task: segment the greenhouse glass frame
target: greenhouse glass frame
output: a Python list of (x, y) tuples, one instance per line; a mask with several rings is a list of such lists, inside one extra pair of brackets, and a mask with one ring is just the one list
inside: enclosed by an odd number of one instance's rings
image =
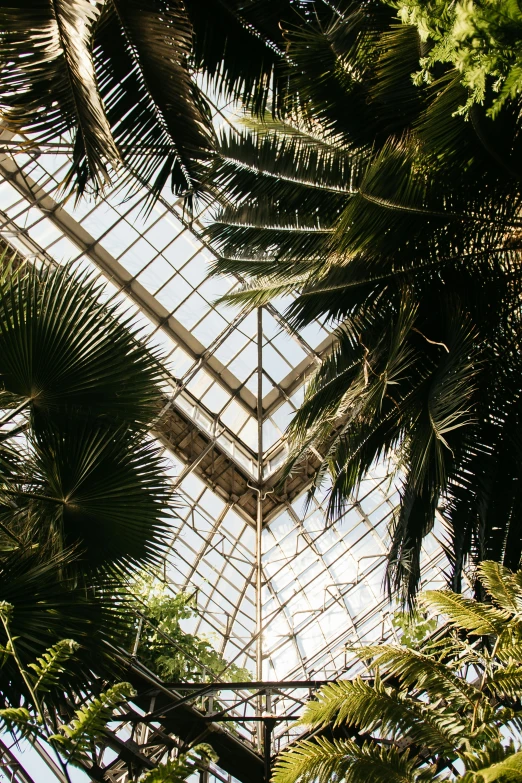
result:
[[(382, 588), (387, 547), (387, 527), (400, 496), (385, 467), (377, 464), (362, 483), (357, 497), (337, 522), (325, 526), (324, 491), (307, 504), (306, 496), (319, 455), (311, 454), (307, 463), (280, 488), (279, 478), (286, 451), (284, 431), (302, 398), (306, 379), (333, 345), (330, 331), (322, 322), (297, 333), (285, 320), (286, 301), (278, 301), (255, 312), (243, 313), (215, 302), (241, 283), (238, 279), (210, 276), (213, 253), (202, 234), (214, 207), (205, 203), (193, 214), (167, 188), (148, 213), (144, 208), (150, 194), (146, 185), (129, 194), (120, 182), (99, 201), (66, 199), (59, 191), (71, 147), (64, 141), (28, 150), (21, 139), (3, 133), (0, 154), (0, 236), (24, 257), (51, 264), (69, 263), (100, 274), (107, 282), (107, 297), (118, 300), (122, 314), (131, 312), (144, 340), (165, 357), (164, 406), (151, 434), (161, 441), (180, 503), (163, 572), (171, 590), (193, 594), (198, 614), (186, 625), (189, 631), (205, 637), (230, 661), (248, 670), (253, 682), (226, 687), (226, 672), (213, 690), (188, 687), (179, 697), (194, 710), (203, 698), (212, 716), (212, 699), (219, 690), (220, 733), (231, 736), (227, 753), (247, 753), (239, 765), (216, 763), (201, 778), (263, 780), (263, 748), (266, 756), (266, 721), (271, 718), (268, 755), (279, 750), (297, 734), (292, 725), (306, 699), (322, 681), (353, 674), (355, 670), (348, 646), (389, 638), (395, 633), (390, 619), (395, 608), (387, 602)], [(177, 734), (160, 721), (132, 727), (123, 717), (107, 746), (102, 779), (126, 783), (131, 739), (149, 758), (160, 758)], [(423, 544), (422, 565), (423, 584), (443, 585), (445, 559), (438, 524)], [(30, 753), (24, 763), (2, 742), (2, 762), (16, 780), (31, 783)], [(51, 780), (63, 778), (51, 757), (40, 747)], [(254, 757), (259, 761), (259, 774), (248, 767)], [(234, 721), (233, 732), (223, 724)]]

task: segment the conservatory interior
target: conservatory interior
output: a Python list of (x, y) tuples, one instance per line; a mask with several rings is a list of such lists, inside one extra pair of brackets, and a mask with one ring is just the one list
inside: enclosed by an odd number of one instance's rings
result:
[[(64, 96), (19, 108), (32, 75), (17, 92), (16, 47), (24, 67), (22, 38), (16, 38), (25, 23), (32, 30), (42, 72), (58, 51), (68, 54), (76, 101), (87, 95), (92, 75), (81, 48), (92, 20), (103, 19), (102, 7), (124, 14), (121, 0), (74, 0), (70, 17), (66, 2), (38, 2), (42, 20), (24, 22), (25, 3), (0, 4), (0, 49), (6, 47), (0, 70), (0, 353), (4, 350), (3, 323), (14, 317), (18, 287), (46, 290), (48, 280), (69, 280), (69, 274), (85, 289), (93, 283), (104, 308), (144, 355), (159, 357), (160, 404), (140, 436), (167, 477), (170, 508), (162, 522), (162, 543), (138, 572), (126, 574), (140, 595), (138, 603), (121, 598), (125, 620), (126, 643), (103, 641), (117, 673), (98, 675), (68, 690), (68, 659), (75, 661), (76, 641), (34, 648), (33, 664), (23, 651), (23, 625), (15, 631), (16, 613), (23, 617), (7, 586), (7, 566), (0, 564), (0, 779), (14, 783), (360, 783), (361, 780), (394, 781), (463, 780), (464, 783), (522, 782), (520, 692), (522, 688), (522, 572), (514, 573), (522, 537), (518, 528), (519, 489), (503, 503), (507, 481), (490, 495), (502, 499), (480, 517), (486, 500), (478, 501), (477, 532), (467, 526), (461, 559), (452, 550), (458, 537), (444, 510), (456, 508), (477, 462), (486, 453), (501, 453), (499, 476), (515, 453), (510, 487), (519, 486), (518, 449), (522, 412), (510, 415), (482, 398), (482, 367), (492, 385), (497, 373), (474, 348), (513, 358), (502, 380), (506, 388), (518, 372), (520, 202), (516, 158), (505, 152), (487, 123), (498, 123), (504, 134), (504, 102), (482, 122), (474, 112), (486, 99), (465, 75), (469, 61), (454, 60), (469, 97), (465, 106), (443, 103), (449, 87), (415, 119), (410, 89), (431, 90), (429, 72), (455, 65), (450, 49), (428, 48), (435, 13), (429, 2), (202, 2), (201, 10), (220, 23), (221, 5), (249, 35), (292, 69), (309, 68), (318, 85), (302, 88), (287, 114), (276, 110), (274, 65), (262, 108), (253, 120), (257, 75), (247, 90), (249, 73), (231, 89), (234, 64), (212, 65), (213, 42), (189, 72), (216, 138), (236, 168), (219, 172), (211, 187), (195, 195), (172, 180), (153, 177), (140, 157), (124, 163), (103, 182), (71, 184), (71, 161), (77, 161), (80, 124), (69, 105), (54, 137), (45, 123)], [(358, 332), (361, 400), (385, 377), (386, 391), (372, 410), (381, 423), (399, 411), (397, 433), (376, 452), (363, 478), (352, 477), (347, 498), (332, 505), (332, 473), (340, 466), (326, 437), (314, 439), (288, 469), (293, 447), (288, 427), (310, 398), (309, 389), (320, 368), (330, 367), (350, 315), (318, 314), (305, 325), (296, 323), (295, 306), (309, 282), (281, 285), (281, 292), (241, 305), (239, 297), (249, 288), (238, 265), (218, 272), (226, 230), (217, 238), (214, 226), (227, 213), (230, 248), (241, 230), (272, 230), (265, 194), (284, 214), (279, 231), (299, 232), (308, 218), (307, 238), (331, 231), (333, 236), (347, 204), (336, 200), (362, 193), (371, 208), (393, 212), (379, 236), (378, 212), (360, 213), (361, 243), (349, 258), (375, 259), (392, 258), (393, 274), (412, 247), (397, 240), (396, 256), (381, 247), (409, 229), (417, 230), (414, 251), (445, 258), (446, 249), (467, 242), (470, 258), (501, 252), (481, 274), (510, 275), (505, 291), (515, 292), (509, 315), (493, 337), (477, 338), (480, 324), (450, 295), (440, 312), (461, 321), (442, 336), (429, 331), (436, 293), (428, 300), (428, 328), (415, 319), (424, 305), (410, 304), (404, 296), (394, 315), (403, 305), (411, 346), (399, 357), (397, 375), (374, 369), (372, 350)], [(408, 504), (406, 394), (396, 403), (394, 390), (417, 371), (410, 359), (419, 344), (428, 357), (421, 373), (461, 395), (430, 442), (435, 461), (433, 486), (453, 486), (451, 498), (444, 490), (432, 502), (433, 513), (418, 537), (419, 579), (403, 593), (390, 583), (390, 556), (401, 508)], [(368, 44), (366, 37), (349, 38), (361, 18), (378, 20), (389, 39), (380, 55), (378, 77), (403, 45), (403, 30), (417, 38), (413, 58), (417, 62), (420, 50), (423, 80), (410, 63), (382, 79), (386, 89), (396, 89), (400, 120), (408, 130), (392, 136), (399, 121), (373, 81), (365, 106), (375, 99), (384, 116), (386, 133), (377, 126), (371, 143), (340, 142), (335, 117), (338, 95), (358, 72), (350, 58)], [(465, 185), (481, 203), (462, 198), (458, 187), (430, 191), (423, 137), (407, 146), (421, 124), (433, 120), (441, 139), (445, 117), (481, 138), (493, 171), (483, 188)], [(3, 453), (0, 439), (0, 536), (6, 561), (21, 543), (8, 515), (31, 519), (30, 500), (50, 502), (38, 480), (26, 477), (17, 484), (11, 473), (11, 452)], [(28, 443), (38, 459), (46, 448), (41, 435), (27, 435), (28, 421), (41, 425), (38, 407), (16, 406), (0, 354), (2, 438), (13, 435), (22, 453)], [(182, 6), (192, 17), (196, 43), (203, 28), (196, 1), (129, 0), (129, 20), (121, 28), (138, 39), (136, 19), (149, 19), (152, 43), (160, 24), (175, 26)], [(284, 170), (283, 186), (290, 188), (306, 179), (309, 202), (290, 203), (285, 214), (283, 188), (272, 197), (266, 185), (240, 195), (240, 177), (260, 173), (269, 181), (290, 152), (304, 173)], [(495, 66), (498, 101), (519, 101), (520, 70), (506, 76), (511, 50)], [(306, 31), (292, 36), (300, 23), (327, 39), (337, 59), (331, 70), (317, 68)], [(112, 120), (119, 85), (116, 71), (98, 77), (115, 139), (127, 117)], [(330, 435), (338, 439), (359, 415), (358, 401), (327, 419)], [(475, 433), (481, 415), (496, 426), (502, 420), (503, 434), (453, 441), (467, 427)], [(268, 26), (280, 5), (290, 20), (279, 41), (266, 41), (263, 12)], [(440, 19), (481, 12), (488, 3), (440, 3), (446, 9)], [(65, 37), (39, 50), (49, 10)], [(486, 276), (483, 307), (485, 323), (497, 302)], [(244, 162), (251, 152), (244, 127), (251, 128), (259, 147), (255, 165)], [(332, 87), (324, 74), (340, 81), (323, 107), (313, 90)], [(267, 241), (257, 257), (279, 261), (280, 247)], [(386, 173), (373, 195), (371, 174), (376, 160)], [(410, 717), (387, 712), (383, 701), (397, 699)], [(431, 246), (430, 233), (447, 211), (450, 230), (441, 229)], [(486, 464), (477, 484), (489, 487), (497, 480)], [(439, 390), (429, 398), (434, 411), (447, 403)], [(364, 246), (368, 225), (376, 225), (374, 247)], [(270, 134), (284, 133), (269, 161)], [(313, 150), (306, 157), (298, 151), (307, 133)], [(317, 100), (317, 117), (307, 115), (301, 107)], [(82, 600), (101, 589), (87, 580)], [(465, 160), (473, 178), (475, 146)], [(458, 459), (468, 459), (460, 474), (451, 472)], [(392, 190), (408, 164), (399, 195)], [(375, 713), (363, 712), (376, 694)], [(339, 149), (327, 149), (330, 131)], [(117, 393), (125, 399), (133, 379)], [(443, 22), (437, 19), (436, 31), (442, 41)], [(428, 603), (414, 603), (418, 589)], [(502, 341), (513, 331), (509, 352)], [(136, 63), (146, 57), (136, 44)], [(403, 650), (404, 664), (390, 651)], [(90, 96), (92, 116), (101, 116)], [(494, 18), (495, 34), (505, 21)], [(425, 229), (414, 223), (428, 215)], [(63, 568), (68, 580), (67, 546)], [(313, 767), (314, 750), (323, 754)], [(508, 19), (518, 31), (521, 19)], [(205, 171), (213, 169), (202, 154)]]

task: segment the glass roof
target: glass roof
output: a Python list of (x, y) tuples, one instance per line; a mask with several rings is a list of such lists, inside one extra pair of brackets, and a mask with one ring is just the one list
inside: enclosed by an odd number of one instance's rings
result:
[[(146, 188), (126, 199), (122, 190), (114, 189), (100, 203), (63, 201), (58, 188), (67, 164), (67, 146), (22, 153), (15, 138), (5, 138), (0, 160), (0, 234), (24, 255), (60, 264), (73, 261), (86, 269), (99, 271), (108, 281), (107, 297), (116, 297), (122, 312), (132, 312), (145, 340), (165, 355), (165, 403), (194, 425), (187, 438), (201, 432), (242, 472), (250, 489), (277, 470), (286, 452), (282, 436), (292, 414), (302, 400), (305, 380), (332, 342), (330, 333), (320, 322), (295, 335), (282, 315), (289, 301), (279, 301), (263, 310), (262, 369), (263, 469), (259, 474), (258, 411), (258, 318), (215, 303), (239, 284), (233, 277), (209, 277), (212, 253), (201, 234), (210, 207), (194, 217), (184, 213), (183, 206), (167, 189), (147, 216), (142, 208), (149, 193)], [(330, 679), (352, 671), (347, 644), (372, 642), (394, 634), (390, 619), (392, 611), (382, 588), (387, 546), (387, 527), (400, 495), (379, 465), (367, 476), (353, 505), (334, 523), (325, 528), (322, 493), (305, 511), (305, 482), (291, 501), (282, 497), (261, 534), (261, 552), (256, 551), (255, 518), (248, 517), (233, 489), (227, 497), (195, 471), (201, 455), (191, 463), (175, 449), (165, 452), (182, 503), (164, 571), (173, 591), (191, 592), (196, 597), (197, 615), (185, 623), (186, 630), (206, 636), (225, 657), (257, 676), (256, 576), (261, 582), (262, 679)], [(445, 563), (437, 525), (424, 544), (422, 571), (424, 584), (441, 585)], [(277, 729), (276, 748), (288, 740), (293, 730), (284, 723)]]
[[(166, 395), (201, 430), (212, 435), (254, 480), (257, 475), (257, 314), (242, 314), (216, 303), (217, 299), (239, 284), (230, 277), (209, 277), (212, 254), (200, 236), (205, 214), (194, 216), (189, 227), (182, 203), (166, 191), (147, 216), (144, 212), (146, 188), (124, 200), (122, 190), (109, 192), (101, 203), (64, 201), (59, 198), (59, 185), (68, 163), (66, 151), (48, 149), (34, 155), (16, 151), (16, 139), (10, 139), (0, 160), (0, 233), (25, 255), (60, 263), (73, 261), (85, 268), (102, 272), (108, 282), (108, 296), (120, 299), (122, 312), (132, 311), (146, 341), (162, 350), (166, 368)], [(387, 523), (399, 498), (395, 487), (389, 486), (383, 471), (377, 470), (364, 481), (357, 502), (334, 524), (325, 529), (320, 497), (305, 514), (303, 497), (285, 506), (263, 531), (263, 616), (271, 631), (265, 637), (263, 676), (270, 679), (336, 676), (343, 668), (345, 641), (365, 640), (389, 631), (382, 588)], [(252, 669), (254, 653), (251, 641), (255, 628), (255, 530), (231, 502), (226, 502), (190, 472), (178, 487), (184, 502), (171, 549), (169, 575), (176, 589), (197, 590), (201, 618), (193, 629), (213, 637), (228, 658)], [(331, 342), (329, 332), (319, 323), (297, 336), (291, 333), (282, 314), (287, 303), (282, 301), (263, 313), (263, 447), (270, 456), (264, 475), (275, 468), (285, 452), (280, 440), (294, 410), (302, 400), (305, 376)], [(443, 554), (434, 537), (426, 545), (426, 577), (433, 578)], [(189, 471), (178, 455), (170, 455), (173, 478)]]
[[(7, 180), (0, 185), (0, 208), (4, 216), (3, 231), (8, 238), (10, 227), (14, 243), (20, 243), (20, 229), (26, 240), (20, 250), (26, 254), (41, 253), (59, 263), (75, 261), (83, 265), (100, 267), (114, 283), (114, 289), (133, 301), (142, 313), (137, 315), (150, 342), (162, 348), (168, 367), (199, 402), (220, 420), (253, 455), (257, 456), (257, 330), (255, 314), (239, 314), (215, 301), (236, 288), (240, 282), (230, 277), (210, 277), (208, 267), (213, 257), (201, 236), (209, 207), (190, 218), (190, 228), (181, 201), (174, 199), (168, 189), (149, 213), (145, 212), (146, 188), (126, 199), (121, 188), (110, 193), (98, 204), (85, 199), (76, 205), (59, 200), (59, 185), (68, 167), (67, 151), (48, 151), (41, 154), (18, 154), (14, 156), (27, 191), (26, 198)], [(265, 310), (263, 318), (263, 405), (271, 411), (264, 424), (263, 445), (267, 450), (280, 439), (290, 414), (300, 400), (297, 379), (314, 364), (320, 351), (330, 342), (328, 331), (319, 323), (297, 335), (292, 333), (282, 314), (288, 302), (282, 300)], [(4, 162), (4, 176), (14, 170)]]

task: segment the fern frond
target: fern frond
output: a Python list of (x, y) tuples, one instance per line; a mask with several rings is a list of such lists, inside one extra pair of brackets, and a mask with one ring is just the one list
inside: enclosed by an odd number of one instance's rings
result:
[(388, 672), (397, 677), (408, 687), (414, 686), (427, 692), (434, 701), (440, 698), (452, 700), (452, 704), (456, 708), (476, 703), (477, 696), (481, 694), (472, 684), (455, 674), (447, 664), (416, 650), (390, 645), (375, 645), (356, 650), (362, 659), (373, 658), (372, 666), (385, 667)]
[(282, 753), (276, 763), (272, 779), (275, 783), (329, 783), (333, 780), (343, 780), (347, 783), (406, 783), (416, 781), (415, 768), (420, 763), (417, 757), (410, 758), (407, 750), (400, 752), (397, 748), (381, 746), (371, 742), (365, 742), (361, 747), (349, 739), (332, 741), (319, 737), (312, 740), (304, 740)]
[(189, 762), (187, 754), (183, 754), (178, 757), (161, 764), (149, 771), (140, 779), (140, 783), (183, 783), (186, 779), (194, 770), (194, 764)]
[(479, 566), (477, 570), (478, 575), (481, 582), (496, 604), (502, 609), (513, 615), (520, 615), (522, 612), (522, 590), (520, 586), (517, 582), (514, 574), (504, 566), (497, 562), (491, 561), (483, 561)]
[(479, 769), (474, 773), (477, 780), (486, 783), (494, 783), (494, 781), (501, 780), (505, 783), (522, 783), (522, 753), (520, 751), (509, 756), (504, 760), (485, 768)]
[(504, 760), (508, 756), (516, 752), (515, 746), (511, 743), (505, 747), (500, 743), (492, 743), (479, 750), (475, 749), (461, 753), (462, 759), (465, 763), (468, 772), (475, 772), (483, 768), (489, 767), (494, 764)]
[(35, 691), (46, 692), (52, 688), (59, 685), (59, 677), (65, 670), (65, 664), (79, 647), (78, 643), (70, 639), (62, 640), (51, 647), (34, 663), (27, 664), (35, 673), (36, 679), (33, 687)]
[(130, 684), (123, 682), (115, 685), (105, 691), (86, 705), (79, 708), (75, 713), (75, 717), (67, 724), (60, 726), (60, 734), (52, 735), (49, 739), (66, 753), (70, 761), (74, 762), (82, 757), (89, 751), (92, 741), (103, 735), (107, 723), (111, 718), (115, 707), (120, 703), (136, 693)]
[(488, 687), (493, 694), (499, 697), (507, 697), (515, 699), (519, 698), (522, 691), (522, 667), (518, 664), (513, 663), (507, 665), (494, 673), (493, 677), (488, 680)]
[(25, 707), (9, 708), (0, 709), (0, 726), (8, 732), (15, 735), (18, 731), (23, 737), (28, 736), (37, 730), (32, 721), (31, 715)]
[(454, 751), (467, 731), (467, 724), (461, 720), (457, 713), (440, 710), (436, 711), (413, 700), (393, 688), (386, 688), (378, 681), (373, 685), (358, 679), (354, 681), (341, 681), (323, 686), (317, 694), (317, 701), (309, 702), (299, 723), (315, 727), (327, 725), (332, 722), (334, 726), (346, 724), (357, 727), (360, 733), (371, 733), (378, 727), (380, 736), (385, 736), (390, 732), (412, 740), (437, 753), (444, 753)]
[(500, 635), (505, 628), (506, 621), (510, 619), (510, 615), (507, 611), (498, 609), (471, 599), (465, 598), (461, 595), (447, 590), (439, 590), (435, 591), (427, 591), (421, 594), (419, 601), (423, 606), (436, 612), (445, 615), (453, 626), (477, 635)]
[(140, 778), (140, 783), (183, 783), (190, 774), (194, 772), (200, 759), (217, 762), (218, 758), (211, 746), (205, 743), (200, 743), (193, 748), (188, 752), (157, 766), (156, 768), (147, 772), (144, 776)]

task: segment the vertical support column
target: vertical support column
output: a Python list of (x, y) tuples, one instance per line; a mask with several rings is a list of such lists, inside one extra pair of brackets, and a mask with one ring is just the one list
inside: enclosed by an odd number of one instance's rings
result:
[[(258, 435), (258, 457), (257, 490), (256, 544), (256, 634), (257, 638), (256, 645), (256, 681), (262, 681), (263, 677), (262, 655), (263, 639), (262, 616), (262, 526), (263, 522), (262, 505), (263, 465), (263, 445), (262, 366), (262, 351), (263, 329), (262, 309), (260, 306), (257, 311), (257, 413)], [(258, 726), (258, 744), (260, 748), (263, 740), (263, 729), (261, 721)], [(262, 697), (258, 696), (257, 708), (259, 715), (262, 711)]]

